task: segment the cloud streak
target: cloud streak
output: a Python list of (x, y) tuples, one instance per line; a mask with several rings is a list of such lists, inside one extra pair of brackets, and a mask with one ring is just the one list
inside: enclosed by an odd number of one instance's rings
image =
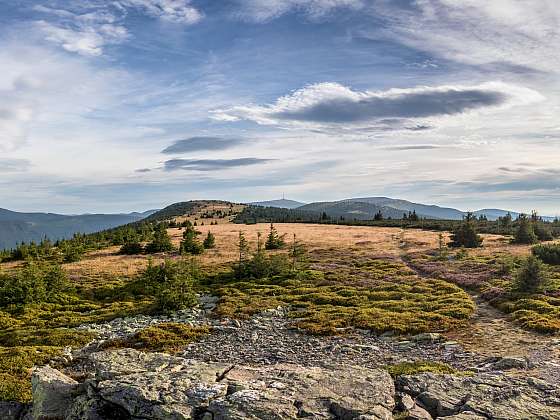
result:
[(205, 136), (199, 136), (197, 137), (192, 137), (175, 141), (169, 146), (162, 150), (162, 154), (178, 154), (187, 153), (195, 151), (212, 151), (223, 150), (231, 148), (244, 143), (246, 140), (239, 138), (228, 138)]
[(250, 166), (268, 162), (272, 159), (248, 158), (237, 158), (235, 159), (173, 159), (165, 161), (164, 166), (164, 171), (175, 171), (180, 170), (199, 171), (203, 172), (210, 171), (214, 171), (233, 168)]
[(405, 89), (393, 89), (386, 91), (356, 91), (336, 83), (324, 83), (312, 85), (280, 98), (273, 104), (261, 106), (239, 106), (226, 110), (216, 111), (215, 118), (224, 120), (243, 119), (266, 125), (358, 125), (392, 119), (410, 120), (457, 115), (473, 111), (529, 104), (544, 99), (539, 93), (530, 89), (498, 82), (494, 82), (471, 86), (458, 86), (421, 87)]

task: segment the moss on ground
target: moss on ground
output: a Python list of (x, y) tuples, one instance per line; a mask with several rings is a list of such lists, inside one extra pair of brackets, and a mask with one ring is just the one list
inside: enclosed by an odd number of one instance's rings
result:
[(117, 339), (107, 342), (104, 348), (124, 348), (128, 347), (140, 350), (174, 353), (180, 350), (190, 343), (198, 340), (207, 335), (212, 330), (207, 326), (192, 326), (180, 323), (163, 323), (140, 330), (128, 339)]
[(430, 372), (430, 373), (443, 374), (457, 374), (459, 372), (449, 365), (444, 363), (427, 361), (417, 361), (413, 362), (404, 362), (389, 366), (386, 367), (389, 374), (393, 377), (404, 375), (411, 375)]
[(41, 365), (46, 363), (60, 352), (60, 347), (40, 346), (20, 346), (18, 347), (0, 347), (0, 401), (17, 401), (26, 402), (31, 400), (30, 370), (35, 365)]
[(424, 279), (414, 277), (391, 281), (377, 281), (376, 286), (370, 287), (325, 284), (315, 275), (312, 281), (304, 279), (284, 279), (280, 278), (256, 281), (231, 283), (216, 288), (216, 292), (220, 297), (217, 313), (222, 316), (246, 318), (263, 310), (280, 306), (291, 306), (290, 316), (295, 320), (296, 325), (310, 333), (320, 335), (336, 334), (349, 327), (368, 329), (377, 333), (392, 331), (399, 333), (414, 333), (446, 330), (463, 324), (474, 312), (474, 304), (468, 295), (458, 287), (442, 280)]
[(542, 293), (528, 294), (516, 293), (513, 289), (513, 280), (522, 260), (521, 258), (501, 253), (502, 254), (479, 256), (468, 256), (460, 260), (454, 259), (442, 261), (433, 256), (422, 254), (414, 254), (407, 257), (411, 265), (420, 271), (432, 276), (441, 278), (467, 289), (480, 293), (481, 297), (488, 301), (501, 311), (506, 313), (523, 328), (541, 333), (552, 334), (560, 332), (560, 267), (545, 264), (546, 274), (549, 280), (546, 290)]
[(95, 335), (82, 331), (78, 331), (72, 328), (82, 324), (103, 322), (119, 317), (149, 312), (153, 307), (153, 299), (122, 292), (124, 281), (114, 281), (114, 294), (110, 299), (107, 290), (102, 300), (92, 299), (93, 293), (60, 294), (52, 303), (43, 302), (19, 306), (5, 307), (0, 310), (0, 401), (15, 401), (26, 402), (31, 399), (30, 370), (35, 365), (43, 365), (61, 352), (64, 347), (82, 347), (93, 339)]

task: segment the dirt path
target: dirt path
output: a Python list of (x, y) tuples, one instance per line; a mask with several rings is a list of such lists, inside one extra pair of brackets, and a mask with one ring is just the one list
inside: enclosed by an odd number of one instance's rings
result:
[[(525, 357), (534, 367), (533, 374), (548, 379), (560, 380), (560, 337), (540, 334), (522, 329), (506, 315), (475, 294), (469, 292), (476, 305), (475, 312), (467, 327), (445, 333), (448, 340), (456, 341), (466, 350), (487, 357), (502, 357), (506, 356)], [(406, 253), (401, 251), (400, 256), (401, 260), (420, 277), (430, 278), (431, 277), (410, 265), (405, 257)]]
[(451, 339), (460, 342), (465, 349), (489, 356), (515, 356), (528, 357), (537, 352), (545, 350), (554, 350), (559, 339), (524, 330), (514, 323), (504, 314), (476, 295), (471, 295), (476, 305), (476, 310), (471, 320), (469, 328), (450, 332), (446, 335)]

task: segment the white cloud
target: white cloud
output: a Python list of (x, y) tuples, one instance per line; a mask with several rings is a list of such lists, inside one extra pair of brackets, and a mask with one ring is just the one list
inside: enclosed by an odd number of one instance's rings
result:
[(275, 103), (263, 106), (259, 105), (237, 106), (230, 109), (215, 111), (214, 118), (223, 121), (233, 121), (237, 119), (251, 120), (259, 124), (314, 128), (324, 126), (371, 127), (372, 123), (380, 124), (380, 128), (404, 127), (403, 121), (412, 122), (427, 119), (439, 119), (480, 110), (502, 109), (517, 105), (527, 105), (545, 99), (537, 92), (528, 88), (497, 82), (492, 82), (473, 86), (458, 85), (454, 86), (420, 87), (404, 89), (392, 89), (385, 91), (356, 91), (336, 83), (322, 83), (309, 86), (277, 99)]
[(106, 46), (124, 42), (131, 37), (124, 24), (128, 8), (139, 10), (151, 17), (174, 23), (189, 25), (196, 23), (202, 19), (202, 13), (192, 6), (189, 0), (122, 0), (114, 2), (94, 2), (68, 6), (68, 10), (58, 8), (51, 8), (40, 5), (33, 7), (35, 11), (54, 18), (48, 21), (44, 20), (35, 21), (35, 24), (42, 33), (46, 40), (59, 45), (67, 51), (76, 53), (86, 56), (98, 56), (102, 55)]
[(105, 24), (94, 26), (84, 26), (80, 28), (75, 28), (58, 26), (44, 21), (35, 22), (40, 31), (45, 35), (45, 39), (59, 45), (67, 51), (76, 53), (87, 56), (100, 56), (103, 52), (103, 47), (109, 44), (117, 44), (122, 42), (128, 38), (128, 32), (126, 28), (122, 26), (110, 24)]
[[(556, 72), (560, 64), (560, 56), (557, 49), (560, 44), (560, 9), (556, 0), (460, 0), (416, 0), (413, 8), (402, 8), (390, 0), (382, 0), (377, 2), (374, 10), (377, 16), (382, 16), (388, 23), (385, 34), (405, 44), (421, 50), (432, 52), (444, 58), (475, 65), (499, 62)], [(379, 31), (373, 30), (374, 37), (380, 35)]]
[(203, 17), (202, 12), (197, 9), (192, 5), (190, 0), (122, 0), (117, 3), (125, 7), (134, 7), (142, 10), (152, 17), (175, 23), (191, 25), (200, 21)]
[(313, 19), (322, 17), (335, 10), (340, 8), (359, 9), (364, 6), (364, 0), (240, 0), (241, 10), (237, 13), (241, 18), (258, 22), (265, 22), (279, 17), (291, 11), (296, 10), (303, 12), (309, 17)]

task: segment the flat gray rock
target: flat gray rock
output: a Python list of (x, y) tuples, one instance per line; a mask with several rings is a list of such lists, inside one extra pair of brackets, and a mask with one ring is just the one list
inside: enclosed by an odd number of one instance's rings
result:
[(64, 417), (68, 420), (87, 419), (124, 418), (129, 417), (147, 419), (283, 419), (303, 417), (330, 419), (356, 419), (391, 420), (394, 407), (394, 382), (385, 370), (346, 366), (329, 369), (322, 367), (306, 367), (290, 364), (283, 364), (263, 366), (228, 365), (221, 363), (198, 362), (161, 353), (145, 353), (130, 349), (122, 349), (91, 354), (91, 363), (96, 376), (87, 383), (87, 391), (75, 398)]
[(397, 379), (397, 387), (400, 391), (405, 392), (412, 396), (435, 417), (454, 416), (466, 411), (486, 418), (499, 420), (530, 419), (560, 419), (560, 390), (556, 387), (537, 389), (529, 379), (512, 377), (501, 374), (480, 374), (472, 376), (444, 375), (438, 375), (430, 373), (408, 376), (402, 376)]

